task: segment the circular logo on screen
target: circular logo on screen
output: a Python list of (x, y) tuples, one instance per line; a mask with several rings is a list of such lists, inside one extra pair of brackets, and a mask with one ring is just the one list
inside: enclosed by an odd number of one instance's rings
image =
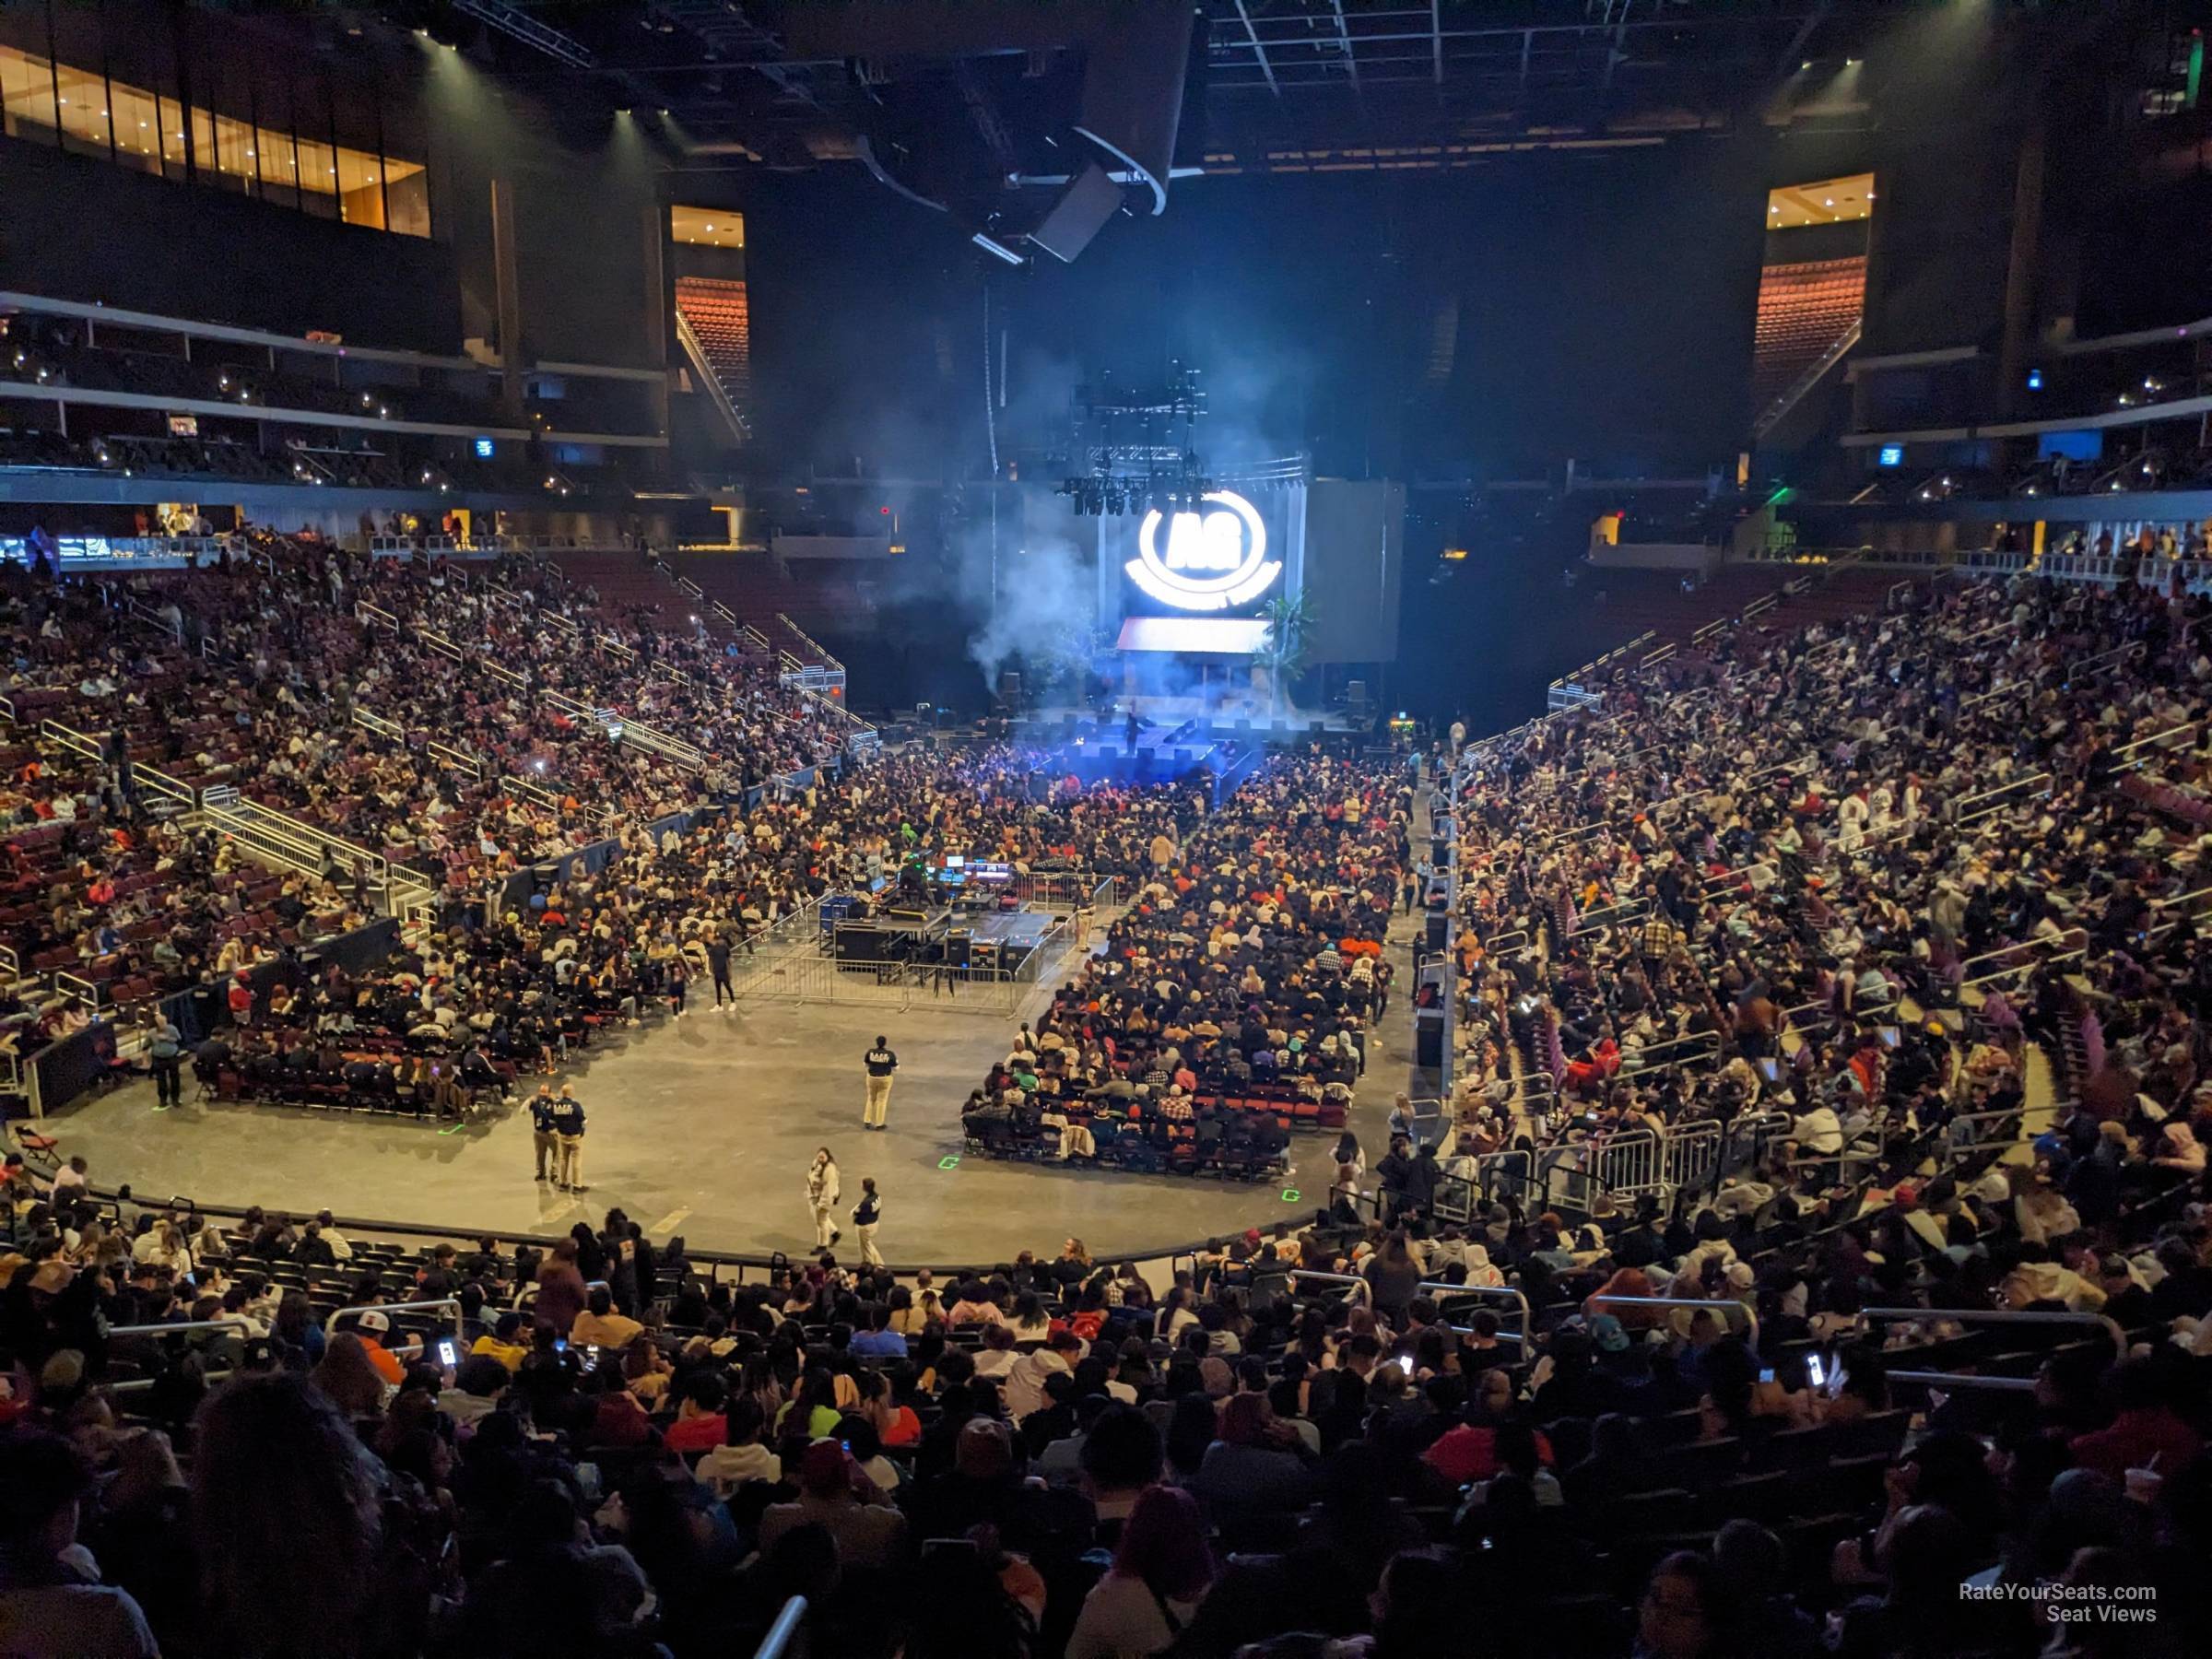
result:
[(1138, 526), (1138, 558), (1127, 562), (1124, 571), (1142, 591), (1164, 605), (1184, 611), (1217, 611), (1250, 603), (1274, 583), (1282, 570), (1281, 561), (1268, 559), (1265, 526), (1256, 510), (1242, 497), (1231, 491), (1213, 491), (1203, 496), (1197, 511), (1178, 511), (1170, 516), (1156, 508), (1147, 512)]

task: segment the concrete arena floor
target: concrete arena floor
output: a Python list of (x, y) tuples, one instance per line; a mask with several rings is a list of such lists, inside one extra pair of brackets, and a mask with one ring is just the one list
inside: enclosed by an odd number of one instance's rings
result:
[[(1010, 1039), (1018, 1022), (993, 1017), (766, 1004), (718, 1015), (695, 1000), (689, 1015), (639, 1033), (570, 1076), (590, 1114), (582, 1198), (535, 1182), (527, 1112), (443, 1134), (429, 1124), (295, 1109), (194, 1103), (189, 1072), (182, 1107), (157, 1112), (148, 1081), (68, 1108), (49, 1121), (65, 1155), (84, 1154), (100, 1186), (128, 1181), (142, 1202), (181, 1194), (204, 1201), (474, 1230), (559, 1232), (618, 1205), (657, 1241), (680, 1232), (692, 1248), (800, 1253), (814, 1241), (802, 1181), (815, 1147), (827, 1143), (839, 1159), (847, 1209), (865, 1174), (876, 1177), (885, 1203), (878, 1246), (895, 1265), (991, 1262), (1079, 1235), (1095, 1253), (1120, 1254), (1309, 1216), (1327, 1197), (1334, 1135), (1294, 1135), (1288, 1181), (1262, 1186), (964, 1158), (948, 1171), (938, 1160), (962, 1152), (957, 1110)], [(1398, 981), (1349, 1118), (1373, 1166), (1393, 1097), (1409, 1085), (1412, 918), (1399, 917), (1390, 937)], [(862, 1130), (862, 1051), (881, 1029), (902, 1061), (884, 1132)]]

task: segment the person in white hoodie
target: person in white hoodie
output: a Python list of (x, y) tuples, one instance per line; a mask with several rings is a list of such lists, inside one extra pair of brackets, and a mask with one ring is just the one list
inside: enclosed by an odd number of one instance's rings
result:
[(2050, 1259), (2047, 1246), (2030, 1244), (2023, 1246), (2022, 1258), (1999, 1286), (2005, 1307), (2017, 1312), (2039, 1303), (2061, 1302), (2069, 1312), (2094, 1312), (2101, 1309), (2107, 1299), (2102, 1289), (2060, 1262)]
[(758, 1400), (749, 1394), (738, 1394), (725, 1407), (725, 1439), (723, 1444), (710, 1448), (696, 1465), (695, 1477), (719, 1499), (725, 1500), (742, 1486), (754, 1481), (779, 1482), (782, 1469), (778, 1456), (759, 1441), (765, 1418)]
[(1465, 1247), (1467, 1268), (1466, 1284), (1471, 1287), (1485, 1288), (1499, 1288), (1504, 1284), (1502, 1272), (1491, 1262), (1487, 1246), (1479, 1244), (1469, 1244)]
[(1801, 1155), (1832, 1156), (1843, 1150), (1844, 1141), (1841, 1122), (1833, 1108), (1823, 1102), (1796, 1119), (1792, 1133), (1800, 1148)]
[(1018, 1359), (1007, 1373), (1004, 1392), (1009, 1416), (1018, 1425), (1032, 1413), (1051, 1404), (1044, 1384), (1053, 1374), (1070, 1374), (1084, 1345), (1071, 1332), (1053, 1332), (1043, 1347)]

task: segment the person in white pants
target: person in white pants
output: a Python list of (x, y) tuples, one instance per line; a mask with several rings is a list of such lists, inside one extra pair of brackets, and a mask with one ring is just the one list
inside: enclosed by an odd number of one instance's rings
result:
[(875, 1242), (880, 1211), (880, 1198), (873, 1177), (863, 1177), (862, 1196), (852, 1211), (865, 1266), (884, 1266), (884, 1259)]
[(825, 1147), (818, 1149), (806, 1178), (806, 1192), (814, 1220), (817, 1250), (829, 1249), (842, 1234), (834, 1222), (833, 1212), (841, 1194), (839, 1171), (830, 1149)]

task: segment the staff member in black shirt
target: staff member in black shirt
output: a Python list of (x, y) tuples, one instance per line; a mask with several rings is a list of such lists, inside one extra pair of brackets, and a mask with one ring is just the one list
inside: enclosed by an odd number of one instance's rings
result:
[(880, 1200), (874, 1178), (868, 1177), (862, 1181), (863, 1195), (852, 1211), (861, 1246), (863, 1265), (873, 1267), (884, 1265), (884, 1260), (874, 1240), (880, 1216)]
[(559, 1140), (559, 1156), (555, 1179), (556, 1188), (579, 1194), (588, 1190), (582, 1181), (582, 1152), (585, 1129), (585, 1113), (581, 1102), (576, 1100), (570, 1086), (563, 1086), (559, 1095), (553, 1100), (549, 1109), (553, 1127)]
[(541, 1182), (547, 1180), (549, 1160), (558, 1175), (560, 1163), (559, 1143), (555, 1131), (553, 1113), (554, 1098), (549, 1085), (541, 1085), (529, 1103), (535, 1159), (535, 1180)]
[(718, 1012), (724, 1005), (725, 997), (733, 1006), (735, 999), (729, 977), (731, 951), (728, 940), (717, 933), (707, 943), (707, 953), (714, 993), (714, 1005)]
[(877, 1129), (884, 1129), (894, 1074), (899, 1065), (895, 1053), (889, 1049), (886, 1037), (879, 1034), (864, 1057), (866, 1073), (866, 1100), (863, 1126)]

